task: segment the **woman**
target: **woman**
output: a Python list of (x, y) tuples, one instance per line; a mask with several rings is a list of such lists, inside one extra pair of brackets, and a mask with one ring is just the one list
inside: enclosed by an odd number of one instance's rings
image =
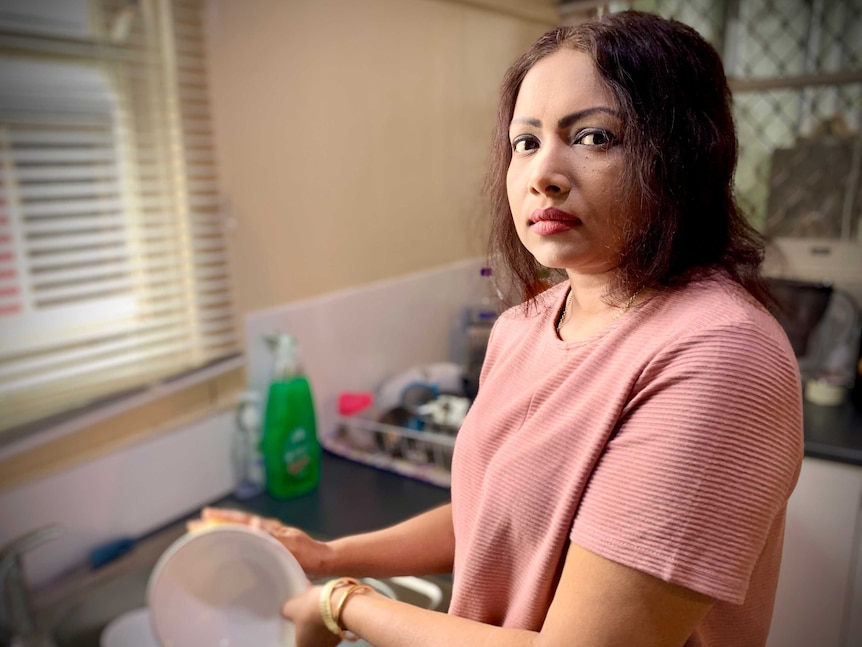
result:
[[(801, 395), (796, 359), (782, 330), (765, 308), (768, 297), (759, 270), (763, 246), (736, 208), (731, 190), (737, 151), (729, 94), (719, 55), (691, 28), (647, 14), (626, 11), (575, 27), (558, 28), (541, 38), (510, 69), (503, 84), (489, 185), (494, 210), (493, 257), (501, 259), (525, 300), (500, 316), (490, 340), (479, 394), (459, 434), (453, 463), (452, 504), (379, 532), (322, 543), (270, 520), (264, 524), (315, 575), (383, 576), (454, 571), (453, 599), (448, 615), (417, 609), (343, 582), (313, 588), (284, 604), (284, 615), (296, 623), (299, 646), (334, 645), (340, 640), (331, 629), (346, 629), (379, 647), (414, 645), (626, 645), (753, 647), (766, 642), (780, 562), (786, 504), (796, 481), (802, 458)], [(559, 270), (560, 282), (551, 286), (545, 268)]]

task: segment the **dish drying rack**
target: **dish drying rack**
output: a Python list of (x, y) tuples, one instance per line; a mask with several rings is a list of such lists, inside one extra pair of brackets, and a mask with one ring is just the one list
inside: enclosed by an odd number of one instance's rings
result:
[(347, 459), (421, 480), (445, 488), (451, 487), (451, 466), (457, 428), (426, 421), (422, 430), (379, 422), (361, 414), (350, 416), (339, 416), (336, 431), (321, 438), (321, 443), (326, 450)]

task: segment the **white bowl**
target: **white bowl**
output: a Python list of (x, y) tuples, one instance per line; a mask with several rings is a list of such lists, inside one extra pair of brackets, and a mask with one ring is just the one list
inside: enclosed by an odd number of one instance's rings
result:
[(241, 645), (254, 645), (258, 647), (289, 647), (295, 645), (294, 626), (282, 617), (280, 610), (287, 599), (305, 590), (309, 583), (294, 556), (269, 534), (240, 525), (224, 524), (187, 534), (175, 541), (159, 559), (149, 580), (147, 595), (154, 632), (163, 647), (235, 647)]

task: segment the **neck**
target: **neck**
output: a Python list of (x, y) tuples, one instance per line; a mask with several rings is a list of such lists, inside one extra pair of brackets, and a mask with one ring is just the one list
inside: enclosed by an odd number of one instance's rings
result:
[(558, 336), (565, 341), (571, 341), (588, 338), (618, 318), (631, 306), (639, 291), (623, 305), (609, 304), (606, 299), (609, 283), (606, 274), (603, 278), (591, 276), (586, 278), (580, 275), (569, 275), (570, 288), (562, 315), (557, 325)]
[(609, 274), (592, 274), (588, 275), (576, 274), (569, 272), (570, 295), (569, 300), (569, 307), (572, 315), (579, 314), (586, 316), (592, 316), (599, 315), (614, 308), (605, 301), (611, 278)]

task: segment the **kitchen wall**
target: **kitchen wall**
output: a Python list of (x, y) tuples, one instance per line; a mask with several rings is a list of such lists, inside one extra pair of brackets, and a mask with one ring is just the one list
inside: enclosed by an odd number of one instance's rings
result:
[[(231, 248), (238, 311), (244, 313), (482, 255), (487, 232), (480, 190), (485, 168), (498, 87), (506, 68), (529, 43), (554, 25), (553, 12), (537, 10), (554, 2), (464, 2), (449, 0), (211, 0), (209, 17), (212, 84), (220, 169), (227, 208), (232, 217)], [(516, 16), (512, 6), (537, 9)]]

